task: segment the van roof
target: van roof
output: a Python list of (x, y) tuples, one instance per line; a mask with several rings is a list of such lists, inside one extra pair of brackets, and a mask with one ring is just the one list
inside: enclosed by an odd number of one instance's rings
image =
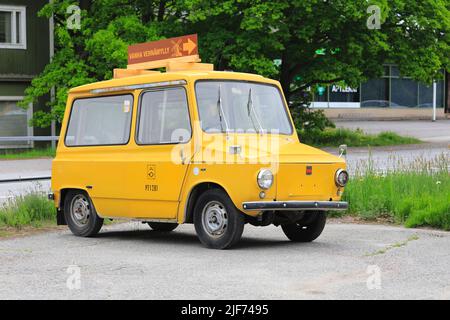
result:
[(84, 85), (73, 88), (68, 92), (73, 93), (81, 93), (97, 89), (135, 85), (145, 83), (159, 82), (181, 80), (189, 80), (189, 81), (201, 79), (213, 79), (236, 80), (262, 82), (272, 84), (277, 84), (277, 81), (255, 74), (224, 71), (203, 71), (194, 70), (190, 71), (158, 72), (148, 74), (140, 75), (123, 78), (107, 80)]

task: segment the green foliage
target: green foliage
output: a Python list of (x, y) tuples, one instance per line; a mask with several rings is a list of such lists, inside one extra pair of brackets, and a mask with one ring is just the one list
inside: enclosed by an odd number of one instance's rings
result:
[[(407, 0), (386, 1), (340, 0), (334, 1), (306, 0), (211, 0), (98, 0), (94, 1), (54, 0), (52, 4), (44, 5), (40, 16), (49, 17), (54, 13), (56, 24), (56, 55), (41, 75), (33, 80), (31, 87), (27, 89), (23, 107), (49, 93), (53, 86), (56, 90), (56, 98), (51, 113), (37, 112), (33, 120), (36, 126), (48, 126), (52, 119), (61, 121), (69, 88), (91, 82), (111, 78), (113, 68), (126, 66), (126, 47), (130, 44), (185, 34), (198, 33), (200, 54), (203, 61), (214, 63), (216, 69), (257, 73), (280, 80), (285, 94), (289, 101), (297, 100), (306, 105), (309, 101), (311, 88), (318, 84), (339, 83), (343, 85), (355, 86), (366, 79), (382, 75), (384, 62), (397, 63), (401, 72), (421, 81), (431, 82), (432, 78), (441, 76), (437, 70), (450, 67), (450, 4), (448, 0), (411, 1)], [(80, 4), (82, 11), (81, 30), (70, 30), (66, 29), (67, 7), (71, 4)], [(367, 8), (370, 3), (379, 5), (382, 12), (382, 25), (380, 30), (369, 30), (366, 24), (368, 17)], [(276, 58), (281, 60), (280, 66), (273, 63)]]
[(0, 206), (0, 227), (12, 227), (19, 228), (23, 226), (38, 226), (44, 222), (56, 218), (56, 210), (53, 203), (38, 191), (33, 191), (28, 194), (21, 196), (17, 196), (2, 206)]
[(338, 128), (327, 128), (323, 129), (319, 127), (314, 127), (309, 130), (296, 129), (302, 143), (318, 146), (337, 146), (343, 144), (345, 144), (350, 147), (384, 146), (411, 144), (421, 143), (421, 141), (415, 138), (401, 136), (393, 132), (382, 132), (378, 134), (365, 134), (361, 129), (354, 130)]
[(379, 174), (369, 168), (364, 174), (358, 174), (349, 181), (344, 193), (344, 200), (349, 202), (349, 213), (370, 220), (381, 218), (387, 218), (397, 223), (401, 223), (408, 227), (428, 226), (450, 230), (450, 177), (449, 173), (450, 163), (446, 157), (441, 157), (429, 163), (423, 163), (411, 170), (403, 170), (399, 168), (386, 174)]
[(328, 119), (325, 115), (323, 110), (313, 110), (309, 108), (305, 107), (301, 107), (297, 108), (291, 107), (291, 113), (294, 120), (295, 127), (300, 135), (305, 137), (314, 136), (318, 131), (322, 131), (328, 128), (334, 128), (335, 126), (333, 122)]
[(72, 4), (80, 4), (76, 1), (59, 0), (44, 6), (40, 13), (42, 17), (49, 18), (53, 12), (55, 19), (55, 40), (56, 52), (52, 61), (45, 69), (41, 75), (32, 80), (32, 84), (26, 91), (26, 96), (20, 106), (27, 107), (30, 102), (36, 102), (38, 98), (49, 93), (53, 86), (55, 90), (55, 101), (49, 104), (51, 112), (38, 111), (33, 115), (32, 124), (39, 127), (48, 127), (53, 119), (61, 123), (64, 113), (68, 92), (70, 88), (97, 81), (111, 78), (113, 69), (126, 67), (127, 61), (127, 46), (134, 43), (156, 40), (160, 38), (156, 25), (151, 23), (143, 24), (141, 13), (133, 5), (124, 5), (124, 1), (116, 0), (102, 0), (89, 3), (86, 8), (82, 7), (81, 30), (70, 30), (66, 28), (67, 7)]
[(21, 150), (19, 151), (15, 150), (11, 150), (5, 149), (4, 153), (0, 153), (0, 160), (26, 159), (37, 158), (52, 158), (55, 156), (56, 150), (50, 147), (46, 148), (37, 148), (26, 150)]

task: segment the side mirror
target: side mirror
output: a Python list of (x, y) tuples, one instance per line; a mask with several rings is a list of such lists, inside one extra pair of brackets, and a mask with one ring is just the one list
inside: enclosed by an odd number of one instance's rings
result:
[(343, 144), (344, 145), (340, 145), (338, 149), (339, 157), (345, 156), (344, 157), (347, 155), (347, 145)]

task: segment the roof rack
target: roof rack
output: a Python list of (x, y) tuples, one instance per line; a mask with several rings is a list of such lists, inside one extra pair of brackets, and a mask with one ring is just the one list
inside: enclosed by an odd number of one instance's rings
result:
[(166, 72), (187, 71), (214, 71), (214, 65), (206, 63), (200, 63), (201, 60), (198, 55), (197, 55), (183, 57), (161, 60), (147, 62), (136, 64), (128, 65), (126, 69), (122, 69), (118, 68), (114, 69), (114, 78), (116, 79), (134, 76), (149, 74), (159, 73), (161, 72), (153, 69), (157, 69), (164, 68)]

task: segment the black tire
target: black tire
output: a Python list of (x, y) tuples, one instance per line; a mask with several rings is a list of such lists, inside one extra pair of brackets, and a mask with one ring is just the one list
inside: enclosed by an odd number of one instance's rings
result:
[(84, 237), (90, 237), (96, 235), (100, 230), (103, 224), (103, 219), (98, 216), (92, 201), (86, 192), (79, 190), (74, 190), (68, 192), (65, 198), (64, 205), (64, 215), (69, 228), (74, 235)]
[(155, 222), (148, 222), (148, 224), (151, 228), (152, 229), (156, 231), (166, 232), (170, 232), (177, 228), (179, 224), (175, 223), (171, 223)]
[(318, 211), (320, 212), (309, 213), (301, 220), (295, 223), (281, 225), (282, 229), (285, 234), (291, 241), (298, 242), (310, 242), (314, 240), (319, 237), (323, 230), (325, 226), (326, 222), (326, 213)]
[(226, 249), (231, 247), (237, 243), (241, 238), (245, 223), (244, 215), (238, 211), (229, 197), (222, 189), (211, 189), (204, 192), (198, 199), (194, 208), (194, 221), (195, 229), (199, 239), (206, 247), (214, 249)]

